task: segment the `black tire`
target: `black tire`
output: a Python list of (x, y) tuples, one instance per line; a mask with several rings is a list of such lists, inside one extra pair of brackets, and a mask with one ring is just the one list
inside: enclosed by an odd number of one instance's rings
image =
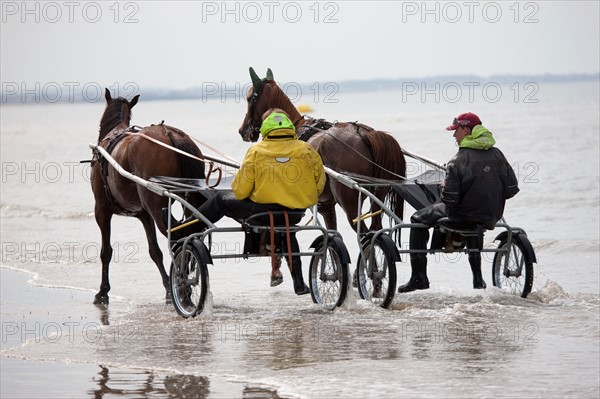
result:
[(194, 317), (203, 312), (209, 285), (208, 278), (209, 280), (207, 265), (203, 262), (200, 253), (191, 243), (186, 246), (185, 254), (183, 253), (181, 245), (176, 249), (174, 255), (174, 261), (171, 265), (170, 278), (170, 284), (172, 295), (172, 301), (175, 308), (178, 313), (185, 318)]
[[(311, 296), (314, 302), (326, 309), (331, 310), (342, 305), (346, 297), (348, 288), (349, 276), (348, 263), (342, 263), (341, 249), (338, 249), (332, 240), (328, 240), (328, 244), (326, 250), (325, 262), (323, 262), (323, 255), (317, 254), (312, 256), (309, 271), (309, 275)], [(321, 242), (315, 246), (315, 252), (319, 253), (323, 251), (323, 243)]]
[[(363, 252), (367, 261), (366, 263), (360, 253), (356, 270), (357, 287), (361, 298), (387, 309), (392, 302), (396, 291), (397, 273), (394, 257), (390, 250), (386, 245), (382, 244), (380, 240), (376, 240), (373, 245), (368, 244), (363, 247)], [(370, 262), (372, 250), (374, 253), (374, 262)]]
[[(507, 269), (505, 271), (505, 261), (507, 254), (503, 252), (498, 252), (494, 255), (492, 267), (492, 277), (493, 285), (507, 292), (526, 298), (532, 289), (534, 276), (533, 265), (526, 257), (526, 250), (521, 242), (513, 238), (510, 244), (510, 257)], [(506, 249), (508, 245), (506, 238), (500, 241), (498, 249)]]

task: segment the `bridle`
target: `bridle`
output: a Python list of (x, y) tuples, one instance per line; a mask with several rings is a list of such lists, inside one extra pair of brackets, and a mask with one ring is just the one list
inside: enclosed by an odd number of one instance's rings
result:
[(258, 113), (256, 105), (260, 95), (262, 91), (262, 85), (257, 91), (257, 87), (253, 87), (253, 92), (251, 98), (247, 100), (250, 102), (249, 115), (249, 121), (254, 133), (259, 134), (260, 132), (260, 127), (262, 123), (262, 118)]

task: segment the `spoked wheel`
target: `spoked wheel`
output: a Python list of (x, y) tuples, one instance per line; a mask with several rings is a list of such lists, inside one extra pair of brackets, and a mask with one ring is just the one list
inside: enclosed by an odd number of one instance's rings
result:
[(328, 240), (328, 244), (325, 250), (325, 258), (320, 254), (323, 250), (323, 242), (317, 244), (315, 248), (316, 255), (312, 256), (310, 265), (309, 274), (311, 295), (314, 302), (329, 310), (333, 310), (344, 302), (347, 294), (349, 275), (348, 264), (342, 262), (341, 250), (336, 247), (331, 240)]
[(510, 245), (504, 237), (497, 248), (506, 250), (509, 247), (509, 261), (506, 265), (507, 252), (497, 252), (494, 256), (492, 268), (492, 273), (493, 285), (505, 291), (525, 298), (532, 290), (534, 274), (533, 273), (533, 264), (527, 261), (525, 254), (526, 251), (521, 242), (513, 239)]
[(361, 298), (371, 302), (384, 308), (388, 307), (394, 298), (397, 278), (396, 267), (393, 255), (388, 247), (382, 244), (380, 240), (376, 240), (373, 245), (368, 244), (363, 247), (364, 260), (361, 253), (358, 259), (357, 270), (356, 268), (358, 289)]
[(194, 317), (203, 311), (205, 301), (208, 289), (208, 271), (207, 266), (203, 261), (197, 249), (191, 243), (186, 246), (186, 250), (182, 252), (182, 245), (175, 250), (174, 256), (175, 260), (171, 265), (170, 280), (173, 301), (176, 311), (185, 318)]

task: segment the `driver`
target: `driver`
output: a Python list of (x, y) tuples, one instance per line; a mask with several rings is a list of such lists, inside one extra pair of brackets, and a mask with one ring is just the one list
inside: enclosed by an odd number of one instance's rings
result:
[[(219, 192), (200, 207), (198, 211), (214, 224), (224, 216), (238, 219), (246, 219), (257, 213), (272, 211), (302, 211), (316, 204), (319, 195), (323, 190), (326, 178), (321, 158), (314, 148), (306, 142), (298, 140), (294, 125), (287, 114), (281, 109), (274, 108), (266, 111), (262, 116), (263, 121), (260, 130), (263, 140), (250, 147), (232, 183), (232, 191)], [(301, 256), (293, 256), (290, 267), (295, 294), (302, 295), (310, 292), (303, 279), (301, 260)], [(201, 221), (171, 233), (172, 237), (177, 239), (203, 230), (207, 226)], [(291, 252), (300, 252), (295, 234), (291, 233)]]
[[(478, 223), (489, 229), (493, 229), (498, 220), (502, 217), (506, 200), (516, 195), (519, 190), (515, 173), (501, 151), (494, 147), (495, 141), (490, 131), (484, 127), (478, 116), (470, 112), (459, 115), (446, 130), (454, 132), (454, 137), (459, 148), (457, 154), (448, 162), (446, 175), (441, 194), (442, 203), (437, 203), (416, 212), (411, 218), (412, 223), (423, 223), (433, 226), (441, 218), (447, 216), (455, 227), (463, 229), (473, 229)], [(411, 276), (409, 281), (397, 289), (401, 293), (429, 288), (426, 252), (411, 253)], [(473, 289), (485, 289), (486, 285), (481, 273), (481, 252), (469, 252), (469, 261), (473, 275)], [(410, 232), (410, 249), (425, 250), (429, 236), (428, 230), (423, 228), (413, 228)], [(465, 237), (467, 249), (481, 249), (477, 237)]]

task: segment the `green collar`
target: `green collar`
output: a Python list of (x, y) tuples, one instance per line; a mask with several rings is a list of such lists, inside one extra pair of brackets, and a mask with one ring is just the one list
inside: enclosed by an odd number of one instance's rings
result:
[(459, 145), (460, 148), (468, 148), (482, 150), (487, 150), (495, 145), (496, 142), (492, 134), (488, 129), (481, 125), (476, 125), (472, 130), (471, 134), (466, 136), (462, 140)]

